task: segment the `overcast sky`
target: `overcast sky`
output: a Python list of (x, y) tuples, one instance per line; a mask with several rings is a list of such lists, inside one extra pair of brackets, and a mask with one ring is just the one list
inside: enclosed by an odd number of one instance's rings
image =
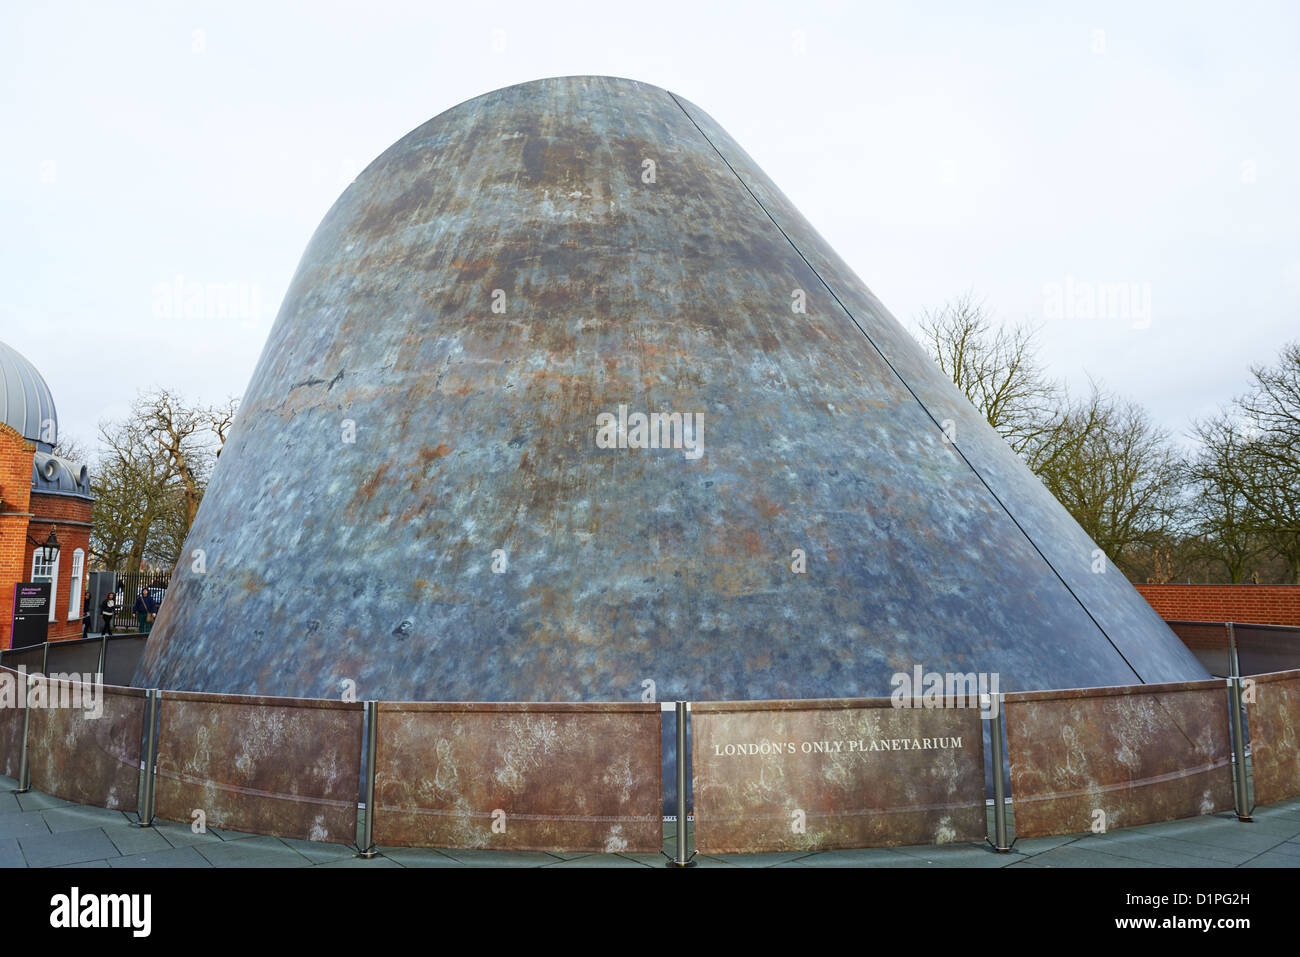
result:
[[(1052, 375), (1083, 387), (1089, 375), (1146, 405), (1160, 423), (1178, 433), (1244, 388), (1251, 363), (1272, 360), (1300, 328), (1300, 3), (744, 3), (725, 7), (701, 2), (505, 3), (22, 3), (5, 0), (0, 22), (0, 337), (41, 368), (54, 393), (64, 434), (91, 446), (99, 419), (122, 416), (138, 388), (162, 384), (207, 402), (243, 392), (297, 262), (320, 219), (353, 176), (404, 133), (463, 100), (509, 84), (555, 75), (608, 74), (644, 80), (680, 93), (710, 113), (754, 158), (902, 322), (970, 289), (1003, 321), (1041, 324), (1042, 355)], [(248, 294), (245, 318), (165, 316), (176, 278)], [(1087, 293), (1103, 287), (1116, 297), (1102, 316), (1088, 317)]]

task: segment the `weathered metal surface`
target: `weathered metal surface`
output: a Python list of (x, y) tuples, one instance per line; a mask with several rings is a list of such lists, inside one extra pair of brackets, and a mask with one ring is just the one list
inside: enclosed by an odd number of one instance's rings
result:
[(980, 841), (986, 838), (985, 781), (981, 719), (978, 709), (905, 709), (892, 707), (890, 698), (863, 700), (781, 701), (693, 704), (691, 713), (695, 846), (702, 853), (748, 853)]
[(194, 810), (203, 810), (207, 826), (310, 840), (350, 844), (355, 843), (362, 746), (362, 704), (350, 702), (163, 692), (160, 706), (156, 814), (164, 819), (191, 821)]
[(1015, 829), (1018, 838), (1086, 832), (1101, 827), (1112, 829), (1213, 813), (1234, 807), (1226, 689), (1222, 680), (1138, 686), (1010, 694), (1004, 700)]
[(137, 804), (146, 693), (138, 689), (43, 679), (43, 705), (38, 706), (34, 696), (30, 720), (28, 749), (32, 787), (73, 803), (134, 812)]
[[(204, 570), (180, 563), (135, 683), (196, 690), (327, 696), (351, 678), (362, 697), (407, 700), (637, 700), (651, 680), (661, 701), (889, 695), (891, 675), (913, 669), (1000, 673), (1002, 690), (1203, 678), (1206, 672), (1117, 571), (1093, 574), (1093, 544), (830, 249), (706, 115), (663, 90), (628, 80), (579, 76), (512, 86), (461, 104), (406, 135), (362, 172), (325, 217), (294, 276), (184, 550), (204, 552)], [(702, 414), (702, 450), (599, 448), (597, 416), (633, 411)], [(939, 424), (957, 422), (955, 445)]]
[(1254, 687), (1245, 704), (1251, 750), (1250, 763), (1255, 803), (1259, 805), (1269, 804), (1286, 798), (1300, 796), (1300, 669), (1284, 672), (1253, 676)]
[(23, 709), (26, 697), (25, 674), (6, 667), (0, 667), (0, 690), (4, 691), (5, 697), (0, 703), (0, 775), (16, 779), (19, 773), (24, 723)]
[(379, 703), (374, 840), (381, 845), (527, 850), (658, 853), (662, 848), (661, 716), (657, 704), (452, 704)]
[[(677, 100), (789, 243), (813, 269), (823, 290), (834, 299), (836, 321), (852, 324), (860, 351), (865, 344), (924, 410), (931, 431), (950, 421), (951, 449), (991, 493), (1033, 546), (1040, 561), (1050, 565), (1055, 588), (1049, 601), (1057, 600), (1061, 590), (1088, 612), (1091, 627), (1103, 635), (1112, 655), (1120, 655), (1139, 681), (1149, 683), (1203, 678), (1204, 672), (1185, 648), (1173, 641), (1161, 618), (1119, 571), (1107, 563), (1099, 573), (1097, 546), (933, 361), (928, 358), (912, 337), (732, 138), (707, 114), (678, 95)], [(1047, 621), (1037, 621), (1037, 637), (1016, 648), (1022, 663), (999, 670), (1013, 682), (1003, 687), (1027, 689), (1096, 686), (1107, 683), (1103, 673), (1121, 670), (1090, 662), (1081, 667), (1062, 660), (1056, 642), (1079, 643), (1077, 630), (1062, 630)], [(990, 578), (1008, 575), (1032, 588), (1023, 569), (1014, 569), (998, 560), (989, 567)], [(979, 539), (965, 534), (947, 557), (953, 563)], [(1054, 672), (1047, 680), (1037, 677), (1026, 659), (1043, 654), (1043, 666)], [(914, 482), (926, 494), (942, 494), (936, 487)], [(1014, 607), (1003, 612), (1014, 619), (1020, 617)], [(1033, 616), (1022, 603), (1018, 613)]]

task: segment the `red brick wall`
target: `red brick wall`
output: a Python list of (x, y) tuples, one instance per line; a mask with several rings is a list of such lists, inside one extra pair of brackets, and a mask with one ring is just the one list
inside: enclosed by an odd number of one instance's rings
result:
[(1300, 626), (1300, 585), (1272, 585), (1136, 584), (1136, 588), (1165, 620), (1233, 622)]
[[(83, 553), (81, 594), (84, 599), (89, 567), (89, 542), (93, 505), (91, 500), (67, 496), (46, 494), (33, 491), (30, 498), (32, 516), (28, 529), (30, 536), (38, 541), (45, 541), (52, 529), (55, 533), (60, 545), (58, 568), (58, 579), (53, 599), (56, 619), (49, 624), (48, 640), (79, 638), (82, 633), (81, 608), (70, 609), (72, 567), (74, 552), (79, 548)], [(25, 558), (27, 572), (30, 568), (34, 546), (29, 543)], [(88, 524), (66, 524), (70, 522)]]
[(14, 584), (27, 578), (23, 567), (30, 571), (30, 559), (27, 547), (27, 535), (33, 459), (36, 445), (23, 439), (19, 433), (4, 423), (0, 423), (0, 649), (8, 648), (10, 640)]
[(11, 640), (14, 584), (30, 579), (34, 546), (28, 537), (44, 541), (53, 529), (60, 544), (58, 579), (54, 593), (55, 620), (49, 624), (48, 637), (52, 640), (81, 637), (80, 609), (73, 609), (74, 620), (68, 621), (72, 563), (75, 550), (80, 549), (86, 554), (83, 563), (83, 595), (89, 564), (89, 525), (67, 523), (91, 523), (93, 506), (88, 499), (39, 493), (32, 490), (32, 471), (35, 446), (10, 427), (0, 422), (0, 537), (0, 649), (8, 648)]

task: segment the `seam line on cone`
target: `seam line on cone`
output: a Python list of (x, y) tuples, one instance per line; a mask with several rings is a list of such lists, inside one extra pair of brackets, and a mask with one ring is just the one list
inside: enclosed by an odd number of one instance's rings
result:
[[(840, 298), (835, 291), (802, 251), (715, 144), (671, 91), (665, 91), (707, 143), (711, 147), (774, 226), (830, 295), (879, 356), (889, 370), (908, 392), (932, 423), (939, 427), (939, 423), (919, 396)], [(1141, 683), (1147, 683), (1059, 572), (996, 492), (960, 448), (954, 439), (949, 443), (1001, 508), (1123, 661)]]

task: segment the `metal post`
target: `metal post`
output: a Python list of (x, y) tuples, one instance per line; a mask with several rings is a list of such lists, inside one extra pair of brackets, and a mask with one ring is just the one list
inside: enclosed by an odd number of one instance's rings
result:
[(45, 642), (42, 647), (43, 648), (41, 672), (42, 676), (48, 674), (48, 664), (49, 642)]
[(156, 771), (158, 747), (156, 728), (160, 696), (159, 689), (151, 689), (146, 692), (145, 739), (138, 789), (138, 810), (139, 820), (132, 826), (143, 827), (153, 827)]
[(375, 765), (377, 746), (377, 701), (366, 701), (364, 705), (364, 715), (366, 727), (365, 755), (364, 808), (364, 816), (361, 826), (362, 835), (358, 843), (358, 852), (356, 856), (369, 859), (377, 856), (378, 852), (373, 840), (375, 807), (375, 790), (376, 770)]
[(994, 810), (995, 850), (999, 853), (1009, 853), (1011, 848), (1007, 841), (1007, 830), (1005, 788), (1002, 754), (1003, 708), (1003, 694), (997, 693), (989, 695), (991, 704), (996, 705), (996, 716), (990, 719), (991, 758), (993, 765), (994, 789)]
[(1242, 718), (1243, 705), (1239, 659), (1233, 623), (1227, 622), (1226, 626), (1229, 644), (1229, 663), (1230, 667), (1229, 690), (1231, 728), (1234, 762), (1234, 793), (1238, 820), (1244, 822), (1252, 822), (1248, 798), (1244, 729)]
[(28, 705), (28, 692), (27, 683), (29, 679), (25, 670), (19, 672), (21, 677), (19, 692), (23, 709), (23, 726), (18, 777), (18, 787), (12, 791), (17, 794), (27, 793), (31, 788), (28, 744), (29, 738), (30, 709)]
[(675, 857), (667, 862), (667, 866), (679, 868), (694, 867), (693, 854), (689, 853), (687, 834), (688, 820), (686, 796), (687, 792), (687, 726), (688, 702), (676, 701), (675, 705), (676, 731), (677, 824)]
[(98, 672), (102, 683), (106, 668), (107, 642), (107, 636), (101, 633), (100, 640), (100, 650), (98, 668)]

